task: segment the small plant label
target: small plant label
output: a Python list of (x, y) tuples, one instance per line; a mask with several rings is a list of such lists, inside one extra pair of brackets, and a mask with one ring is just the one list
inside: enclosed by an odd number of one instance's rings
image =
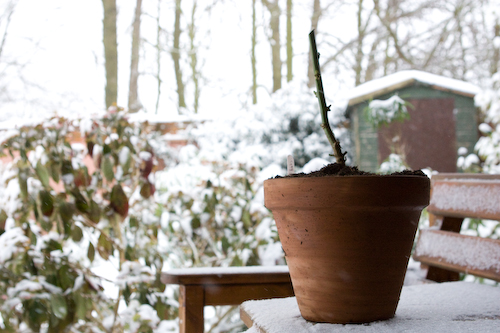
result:
[(288, 175), (293, 174), (295, 173), (294, 164), (294, 159), (292, 155), (288, 155), (287, 158), (287, 173)]

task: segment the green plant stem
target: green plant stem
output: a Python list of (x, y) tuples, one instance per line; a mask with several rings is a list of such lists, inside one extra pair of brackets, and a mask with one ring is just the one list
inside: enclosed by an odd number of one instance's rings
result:
[(319, 104), (322, 118), (322, 122), (321, 126), (323, 129), (333, 149), (334, 153), (333, 155), (336, 159), (336, 163), (345, 166), (345, 153), (343, 153), (339, 142), (336, 138), (330, 126), (328, 119), (327, 112), (330, 111), (330, 106), (326, 105), (319, 63), (319, 55), (317, 51), (315, 36), (314, 30), (312, 30), (309, 35), (311, 54), (314, 70), (314, 74), (316, 82), (317, 91), (316, 92), (316, 96), (318, 99)]

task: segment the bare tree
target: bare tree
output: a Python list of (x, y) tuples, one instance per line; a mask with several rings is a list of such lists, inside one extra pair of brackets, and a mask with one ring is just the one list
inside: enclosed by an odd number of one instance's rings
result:
[(186, 107), (185, 96), (185, 89), (180, 61), (180, 45), (181, 27), (181, 23), (180, 25), (182, 11), (181, 8), (181, 0), (175, 0), (175, 17), (174, 24), (173, 43), (173, 47), (171, 53), (172, 58), (174, 63), (174, 68), (177, 86), (178, 100), (178, 108)]
[(116, 103), (117, 102), (118, 80), (118, 63), (117, 44), (116, 23), (117, 19), (116, 0), (102, 0), (104, 12), (103, 25), (103, 39), (105, 59), (106, 82), (105, 93), (105, 102), (107, 108)]
[(140, 32), (141, 18), (141, 12), (142, 0), (137, 0), (136, 5), (135, 14), (135, 18), (133, 23), (132, 42), (131, 59), (130, 72), (129, 91), (128, 106), (129, 112), (135, 112), (139, 111), (142, 107), (138, 97), (138, 88), (139, 66), (139, 54), (141, 34)]
[(281, 52), (280, 31), (280, 17), (281, 11), (279, 5), (279, 1), (277, 0), (272, 1), (268, 0), (262, 0), (262, 3), (266, 6), (271, 16), (269, 26), (271, 30), (272, 34), (270, 40), (272, 55), (273, 81), (273, 92), (281, 89), (282, 83), (282, 76), (281, 72), (282, 66), (282, 62), (280, 52)]
[[(492, 75), (498, 72), (498, 68), (500, 61), (500, 47), (495, 47), (493, 51), (493, 55), (491, 61), (490, 70), (490, 74)], [(500, 23), (499, 18), (496, 18), (494, 29), (494, 39), (500, 39)]]
[(368, 26), (370, 22), (371, 16), (371, 12), (366, 20), (367, 21), (363, 21), (363, 0), (358, 0), (357, 17), (357, 42), (355, 60), (354, 68), (355, 76), (355, 84), (356, 86), (360, 84), (362, 80), (361, 75), (362, 77), (362, 62), (364, 54), (363, 52), (363, 48)]
[(157, 97), (155, 107), (155, 113), (157, 114), (158, 112), (161, 94), (162, 79), (161, 78), (161, 59), (162, 51), (161, 39), (163, 30), (161, 26), (161, 0), (157, 0), (157, 11), (156, 22), (157, 30), (155, 50), (156, 52), (156, 63), (157, 67), (156, 69), (157, 91)]
[(256, 0), (252, 0), (252, 26), (251, 49), (251, 56), (252, 78), (252, 100), (253, 104), (257, 104), (257, 83), (256, 50), (257, 39), (256, 34), (257, 34), (256, 15)]
[(199, 81), (201, 73), (198, 69), (198, 62), (197, 49), (195, 45), (196, 28), (195, 23), (195, 16), (197, 8), (197, 0), (193, 0), (193, 6), (191, 12), (191, 21), (188, 27), (188, 31), (190, 42), (190, 48), (189, 52), (190, 58), (191, 76), (194, 86), (194, 104), (193, 108), (195, 113), (197, 113), (199, 108), (200, 89), (200, 85)]
[(287, 24), (286, 46), (287, 54), (286, 65), (287, 63), (287, 82), (290, 82), (293, 78), (293, 56), (292, 33), (292, 9), (293, 7), (292, 0), (287, 0), (286, 10)]
[(6, 21), (5, 26), (3, 32), (3, 33), (0, 44), (0, 60), (2, 57), (7, 38), (9, 30), (9, 28), (12, 16), (14, 12), (17, 2), (13, 1), (10, 1), (7, 6), (6, 10), (4, 13), (5, 16), (6, 14), (5, 23)]

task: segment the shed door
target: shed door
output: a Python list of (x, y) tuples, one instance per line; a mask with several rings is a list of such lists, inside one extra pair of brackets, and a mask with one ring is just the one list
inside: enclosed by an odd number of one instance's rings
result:
[(407, 107), (411, 118), (403, 123), (397, 122), (380, 128), (378, 133), (379, 155), (379, 163), (385, 160), (392, 151), (403, 153), (406, 157), (406, 161), (412, 169), (420, 169), (429, 167), (440, 172), (456, 172), (456, 166), (457, 156), (454, 108), (454, 99), (450, 98), (443, 99), (420, 99), (408, 100), (414, 107)]

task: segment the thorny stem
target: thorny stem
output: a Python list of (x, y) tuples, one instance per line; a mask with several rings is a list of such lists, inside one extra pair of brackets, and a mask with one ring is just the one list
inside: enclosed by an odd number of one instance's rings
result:
[(334, 156), (336, 159), (336, 163), (343, 166), (345, 165), (345, 153), (343, 153), (339, 142), (336, 138), (330, 126), (328, 119), (327, 112), (330, 111), (330, 106), (327, 106), (324, 95), (324, 91), (321, 76), (319, 62), (319, 55), (317, 51), (316, 43), (315, 38), (315, 33), (313, 29), (309, 35), (310, 44), (312, 60), (314, 68), (314, 73), (316, 81), (316, 87), (317, 89), (316, 96), (318, 99), (319, 104), (322, 118), (322, 122), (321, 126), (323, 129), (332, 147), (334, 152)]

